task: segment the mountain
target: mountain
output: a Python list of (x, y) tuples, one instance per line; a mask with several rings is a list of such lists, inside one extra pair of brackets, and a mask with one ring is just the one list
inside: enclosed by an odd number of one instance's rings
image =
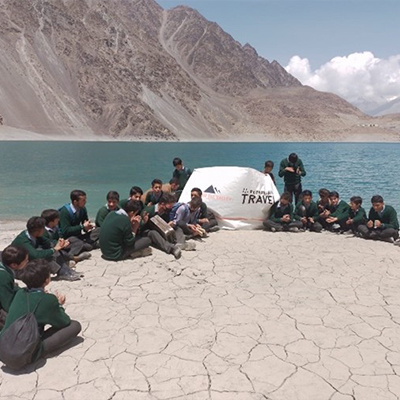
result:
[(400, 112), (400, 97), (397, 97), (397, 98), (377, 108), (376, 108), (370, 112), (371, 115), (376, 116), (381, 116), (389, 114), (399, 114)]
[[(247, 44), (243, 46), (216, 24), (207, 20), (195, 10), (181, 6), (166, 11), (153, 0), (0, 0), (0, 124), (51, 136), (76, 137), (102, 136), (126, 140), (198, 140), (221, 139), (248, 140), (255, 137), (264, 140), (327, 140), (347, 138), (354, 134), (369, 134), (368, 125), (371, 119), (339, 97), (303, 86), (276, 61), (271, 62), (259, 56), (254, 48)], [(386, 129), (376, 128), (373, 133), (388, 134)]]

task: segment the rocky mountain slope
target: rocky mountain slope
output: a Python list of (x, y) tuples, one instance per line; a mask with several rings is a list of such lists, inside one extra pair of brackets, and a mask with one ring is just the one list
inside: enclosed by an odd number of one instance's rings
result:
[[(359, 133), (369, 135), (371, 119), (339, 97), (304, 87), (275, 61), (271, 62), (258, 56), (256, 50), (249, 45), (242, 46), (216, 24), (208, 21), (193, 9), (181, 6), (165, 11), (154, 0), (0, 0), (0, 113), (4, 125), (50, 135), (75, 135), (80, 137), (97, 135), (130, 140), (170, 140), (247, 139), (254, 137), (270, 140), (328, 140), (346, 138)], [(392, 135), (392, 130), (375, 126), (374, 134)]]

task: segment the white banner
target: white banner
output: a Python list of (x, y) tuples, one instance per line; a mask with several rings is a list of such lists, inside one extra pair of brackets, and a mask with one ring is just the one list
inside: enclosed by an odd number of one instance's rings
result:
[(191, 189), (196, 187), (202, 190), (203, 194), (202, 196), (203, 200), (211, 210), (215, 213), (220, 226), (229, 229), (255, 229), (263, 227), (262, 222), (267, 217), (269, 210), (274, 203), (279, 200), (279, 194), (271, 178), (256, 170), (251, 168), (235, 167), (210, 167), (195, 169), (187, 183), (179, 200), (181, 202), (189, 202)]

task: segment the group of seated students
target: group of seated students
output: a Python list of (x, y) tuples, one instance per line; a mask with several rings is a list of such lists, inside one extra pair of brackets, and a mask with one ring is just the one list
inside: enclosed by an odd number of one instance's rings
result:
[[(0, 265), (0, 323), (1, 335), (15, 321), (27, 312), (28, 303), (34, 309), (42, 340), (41, 345), (32, 357), (32, 362), (63, 346), (79, 334), (81, 327), (78, 322), (70, 320), (63, 307), (66, 297), (47, 293), (45, 289), (51, 279), (73, 281), (80, 280), (83, 275), (74, 269), (77, 263), (90, 258), (92, 249), (100, 248), (103, 259), (116, 261), (152, 255), (151, 245), (179, 260), (183, 251), (195, 250), (195, 243), (189, 238), (206, 237), (208, 232), (219, 230), (216, 217), (202, 200), (202, 190), (192, 187), (190, 203), (179, 203), (179, 197), (191, 173), (190, 169), (183, 166), (182, 160), (177, 158), (172, 161), (175, 167), (171, 181), (164, 187), (161, 180), (153, 179), (150, 190), (145, 195), (140, 187), (132, 186), (127, 199), (121, 199), (117, 191), (110, 191), (106, 197), (107, 203), (98, 210), (94, 225), (90, 221), (86, 207), (86, 193), (81, 190), (73, 190), (70, 195), (70, 202), (58, 209), (48, 209), (28, 220), (27, 226), (2, 253), (2, 261)], [(362, 199), (357, 196), (352, 197), (349, 204), (340, 199), (338, 192), (321, 189), (319, 193), (320, 199), (314, 203), (311, 191), (304, 189), (297, 204), (293, 206), (291, 193), (285, 192), (273, 206), (264, 222), (265, 229), (272, 232), (289, 231), (295, 232), (308, 230), (320, 233), (323, 229), (334, 232), (349, 231), (363, 238), (383, 240), (393, 242), (398, 239), (399, 226), (396, 211), (390, 206), (385, 204), (381, 196), (372, 196), (372, 205), (368, 218), (362, 206)], [(23, 281), (27, 287), (20, 289), (14, 282), (15, 277)], [(161, 218), (165, 226), (161, 228), (154, 222), (154, 218)], [(45, 325), (51, 325), (50, 329), (44, 330)]]
[(263, 222), (265, 229), (272, 232), (285, 231), (297, 232), (308, 230), (315, 232), (320, 232), (324, 229), (331, 232), (342, 233), (348, 232), (365, 239), (373, 239), (398, 244), (399, 232), (399, 223), (395, 209), (391, 206), (385, 204), (382, 196), (376, 195), (371, 198), (371, 206), (368, 216), (362, 205), (362, 198), (358, 196), (351, 197), (349, 204), (340, 199), (339, 193), (322, 188), (318, 191), (320, 198), (317, 203), (313, 201), (312, 192), (308, 190), (303, 191), (298, 202), (294, 207), (291, 202), (292, 198), (291, 194), (286, 192), (281, 195), (280, 200), (272, 206), (269, 217)]

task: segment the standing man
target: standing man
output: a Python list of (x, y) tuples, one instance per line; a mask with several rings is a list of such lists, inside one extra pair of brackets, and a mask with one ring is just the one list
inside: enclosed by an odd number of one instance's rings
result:
[(306, 176), (306, 172), (302, 161), (297, 155), (296, 153), (291, 153), (288, 158), (282, 160), (280, 164), (279, 176), (284, 178), (284, 192), (290, 193), (290, 202), (293, 202), (293, 194), (295, 197), (295, 203), (297, 204), (299, 200), (300, 195), (302, 191), (301, 178), (302, 176)]

